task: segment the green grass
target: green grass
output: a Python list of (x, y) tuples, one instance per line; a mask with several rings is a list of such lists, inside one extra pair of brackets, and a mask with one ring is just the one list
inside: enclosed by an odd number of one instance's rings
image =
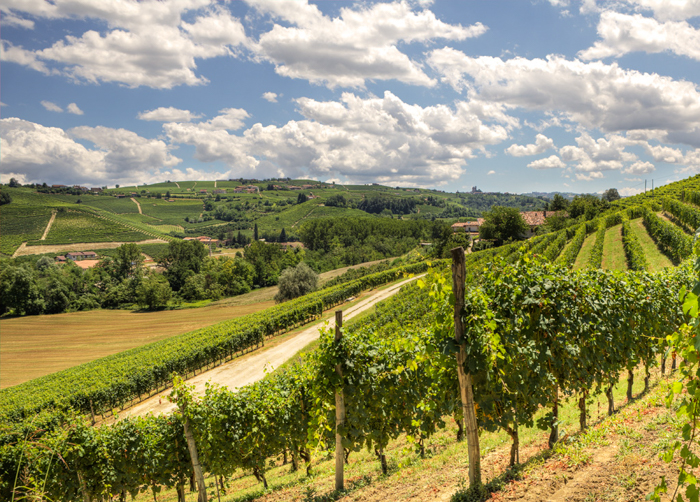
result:
[(579, 270), (586, 267), (588, 263), (592, 250), (595, 244), (596, 235), (595, 231), (586, 237), (579, 253), (574, 264), (574, 270)]
[(621, 231), (622, 225), (615, 225), (607, 230), (605, 236), (603, 252), (602, 268), (608, 270), (628, 270), (628, 266), (624, 250)]
[(661, 252), (645, 228), (641, 218), (639, 218), (630, 222), (631, 229), (636, 236), (645, 254), (649, 267), (649, 271), (654, 272), (669, 267), (673, 267), (673, 264), (667, 256)]
[(118, 223), (98, 217), (92, 214), (80, 211), (59, 211), (53, 224), (47, 236), (46, 240), (30, 242), (29, 245), (36, 245), (43, 244), (47, 245), (92, 242), (104, 242), (117, 241), (130, 242), (150, 239), (150, 236), (123, 226)]

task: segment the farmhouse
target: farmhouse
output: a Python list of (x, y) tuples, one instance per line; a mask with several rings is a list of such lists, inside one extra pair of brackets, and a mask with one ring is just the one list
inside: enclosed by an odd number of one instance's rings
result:
[(474, 221), (464, 222), (459, 222), (452, 225), (453, 232), (463, 231), (471, 233), (478, 233), (480, 226), (486, 221), (482, 218), (478, 218), (478, 219)]
[[(86, 252), (70, 252), (65, 255), (65, 260), (69, 260), (76, 261), (87, 259), (97, 259), (97, 254), (91, 250)], [(60, 256), (56, 258), (61, 258)]]
[(217, 194), (226, 194), (226, 190), (224, 189), (216, 189), (212, 191), (214, 192), (212, 193)]

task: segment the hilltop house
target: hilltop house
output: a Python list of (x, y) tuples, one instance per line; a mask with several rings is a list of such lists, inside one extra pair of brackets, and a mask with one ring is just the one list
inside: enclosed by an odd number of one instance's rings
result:
[(463, 231), (471, 233), (478, 233), (480, 226), (486, 221), (482, 218), (478, 218), (478, 219), (474, 221), (464, 222), (459, 222), (452, 225), (453, 232)]

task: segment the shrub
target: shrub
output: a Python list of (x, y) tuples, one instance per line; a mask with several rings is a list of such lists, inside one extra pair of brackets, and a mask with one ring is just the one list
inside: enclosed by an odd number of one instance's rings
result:
[(305, 262), (300, 262), (297, 266), (285, 269), (281, 274), (278, 285), (279, 290), (274, 300), (278, 303), (308, 294), (318, 288), (319, 277)]

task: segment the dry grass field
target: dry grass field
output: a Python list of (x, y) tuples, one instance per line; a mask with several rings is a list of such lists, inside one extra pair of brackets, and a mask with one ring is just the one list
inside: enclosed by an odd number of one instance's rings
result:
[[(213, 304), (199, 308), (154, 312), (135, 312), (124, 310), (101, 310), (51, 315), (25, 317), (0, 320), (0, 388), (4, 388), (102, 357), (240, 316), (259, 311), (274, 305), (274, 300), (269, 299), (243, 305)], [(261, 296), (257, 291), (253, 293)]]
[[(220, 300), (202, 307), (154, 312), (136, 312), (125, 310), (100, 310), (51, 315), (18, 317), (0, 320), (0, 388), (5, 388), (86, 362), (223, 321), (262, 310), (274, 305), (274, 297), (277, 292), (277, 286), (257, 289), (247, 294)], [(347, 267), (320, 274), (321, 284), (341, 274), (351, 267)], [(358, 268), (376, 263), (369, 262), (352, 267)]]

